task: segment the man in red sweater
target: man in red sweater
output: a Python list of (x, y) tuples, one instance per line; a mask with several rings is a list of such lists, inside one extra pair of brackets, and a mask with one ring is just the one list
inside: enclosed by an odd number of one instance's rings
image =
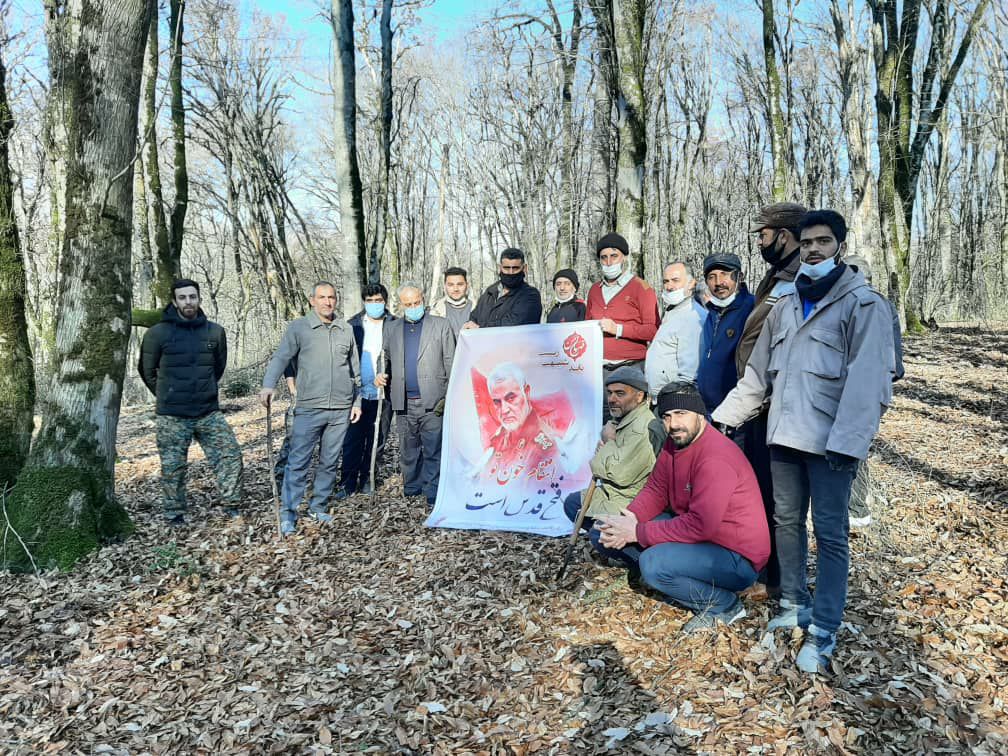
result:
[(622, 559), (641, 580), (674, 603), (691, 609), (695, 615), (682, 627), (685, 633), (732, 624), (747, 614), (736, 593), (752, 585), (770, 556), (769, 532), (760, 490), (752, 469), (738, 446), (706, 422), (704, 402), (693, 384), (669, 384), (658, 394), (658, 409), (669, 435), (647, 483), (623, 514), (599, 517), (596, 521), (603, 553)]
[[(588, 293), (585, 320), (598, 320), (603, 333), (603, 383), (613, 370), (623, 366), (636, 367), (643, 371), (648, 344), (655, 336), (658, 325), (658, 311), (656, 293), (646, 282), (634, 275), (628, 263), (629, 246), (625, 238), (614, 232), (601, 237), (597, 244), (597, 254), (602, 274), (602, 280), (593, 284)], [(608, 403), (603, 402), (603, 421), (609, 420)]]

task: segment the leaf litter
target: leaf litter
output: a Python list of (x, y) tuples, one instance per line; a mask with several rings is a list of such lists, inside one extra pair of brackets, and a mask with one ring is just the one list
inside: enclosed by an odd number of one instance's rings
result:
[(89, 557), (70, 575), (0, 576), (0, 746), (5, 753), (327, 753), (480, 754), (826, 752), (847, 753), (1008, 752), (1008, 564), (1008, 397), (1008, 332), (952, 329), (907, 341), (907, 379), (899, 384), (870, 459), (876, 488), (872, 528), (853, 533), (849, 603), (831, 674), (809, 680), (792, 665), (801, 633), (764, 633), (772, 609), (764, 594), (747, 596), (748, 618), (716, 636), (682, 637), (685, 612), (630, 589), (620, 571), (595, 562), (584, 543), (562, 586), (552, 583), (566, 542), (522, 535), (426, 529), (424, 500), (403, 498), (390, 453), (376, 505), (363, 495), (337, 504), (329, 527), (303, 523), (296, 538), (277, 543), (264, 444), (265, 420), (252, 399), (229, 403), (227, 414), (244, 448), (247, 515), (233, 522), (219, 516), (211, 473), (196, 446), (189, 455), (190, 526), (170, 532), (158, 515), (158, 466), (150, 409), (127, 410), (120, 428), (117, 492), (137, 523), (137, 534)]

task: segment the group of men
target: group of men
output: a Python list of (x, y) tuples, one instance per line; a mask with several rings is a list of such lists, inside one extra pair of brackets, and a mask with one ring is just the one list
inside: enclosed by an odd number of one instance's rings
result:
[[(595, 245), (601, 277), (581, 300), (577, 272), (566, 268), (553, 275), (554, 298), (545, 322), (597, 321), (603, 333), (604, 426), (591, 466), (594, 481), (584, 524), (599, 554), (629, 567), (631, 578), (694, 613), (684, 632), (732, 624), (746, 615), (739, 593), (760, 580), (781, 608), (769, 627), (803, 627), (806, 638), (796, 660), (799, 669), (814, 673), (829, 664), (846, 599), (850, 488), (891, 397), (891, 381), (901, 374), (891, 305), (866, 282), (867, 265), (844, 262), (847, 225), (833, 210), (808, 211), (798, 204), (780, 203), (763, 208), (751, 226), (768, 269), (753, 294), (747, 290), (737, 254), (712, 253), (702, 263), (703, 295), (688, 262), (675, 260), (664, 267), (660, 296), (633, 271), (626, 239), (607, 233)], [(404, 493), (434, 503), (439, 479), (443, 409), (457, 338), (462, 330), (536, 324), (544, 319), (541, 293), (527, 282), (525, 253), (510, 247), (500, 254), (498, 279), (473, 302), (465, 269), (453, 267), (444, 271), (445, 296), (428, 309), (422, 286), (407, 282), (396, 291), (402, 317), (390, 314), (388, 290), (376, 283), (362, 290), (363, 310), (347, 322), (336, 316), (337, 289), (327, 281), (313, 286), (309, 314), (290, 323), (265, 372), (259, 400), (269, 407), (283, 375), (294, 398), (282, 475), (281, 531), (294, 534), (316, 451), (318, 456), (308, 514), (327, 523), (329, 501), (370, 490), (369, 461), (383, 447), (392, 414), (396, 415)], [(240, 495), (241, 452), (216, 403), (216, 386), (226, 359), (224, 332), (201, 314), (197, 284), (180, 280), (163, 320), (144, 339), (140, 374), (158, 398), (158, 444), (163, 459), (165, 512), (173, 524), (183, 523), (185, 450), (195, 436), (218, 471), (222, 492), (234, 515)], [(806, 516), (811, 502), (818, 568), (815, 595), (808, 590)], [(589, 497), (587, 491), (569, 495), (564, 508), (573, 522)], [(204, 398), (198, 407), (177, 411), (186, 392)]]

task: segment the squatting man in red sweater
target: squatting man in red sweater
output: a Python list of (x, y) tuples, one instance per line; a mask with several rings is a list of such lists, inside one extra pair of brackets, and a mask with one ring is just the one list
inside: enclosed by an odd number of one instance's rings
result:
[(669, 602), (691, 609), (695, 614), (683, 627), (684, 634), (734, 623), (747, 614), (736, 593), (751, 586), (770, 556), (769, 531), (759, 488), (753, 470), (736, 444), (707, 423), (704, 402), (693, 384), (675, 383), (663, 387), (656, 406), (669, 435), (646, 485), (623, 513), (598, 517), (595, 525), (601, 533), (599, 553), (622, 560), (631, 569), (631, 575), (661, 593)]

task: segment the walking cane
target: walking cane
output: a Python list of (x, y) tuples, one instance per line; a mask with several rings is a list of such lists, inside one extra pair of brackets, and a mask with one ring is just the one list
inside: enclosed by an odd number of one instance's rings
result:
[[(376, 459), (380, 435), (380, 428), (385, 390), (385, 386), (380, 386), (379, 389), (373, 441), (371, 452), (370, 467), (370, 484), (371, 488), (370, 501), (371, 505), (375, 505), (376, 497), (375, 471), (376, 463)], [(384, 373), (384, 352), (380, 352), (377, 363), (377, 367), (376, 374), (380, 375)]]
[(273, 449), (272, 413), (271, 415), (272, 401), (272, 396), (267, 401), (266, 407), (267, 411), (266, 425), (267, 433), (266, 441), (268, 453), (269, 469), (274, 507), (276, 515), (277, 533), (278, 540), (282, 538), (282, 533), (280, 507), (280, 502), (277, 487)]
[(578, 535), (594, 494), (596, 487), (596, 480), (592, 479), (584, 497), (574, 525), (574, 529), (568, 545), (563, 563), (556, 577), (557, 583), (562, 579), (569, 564), (572, 558)]

